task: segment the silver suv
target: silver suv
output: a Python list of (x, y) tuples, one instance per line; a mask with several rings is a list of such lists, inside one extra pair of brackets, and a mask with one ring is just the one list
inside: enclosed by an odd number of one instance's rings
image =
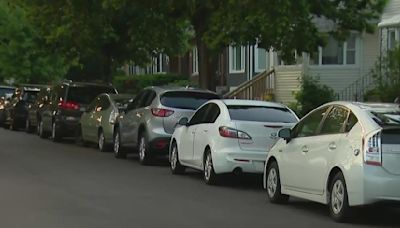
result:
[(148, 164), (154, 156), (164, 156), (168, 155), (170, 139), (177, 123), (182, 117), (190, 118), (197, 108), (209, 100), (214, 99), (219, 99), (218, 95), (211, 91), (189, 88), (155, 87), (149, 87), (141, 91), (132, 102), (128, 104), (127, 110), (118, 117), (115, 125), (113, 145), (115, 156), (118, 158), (126, 158), (127, 150), (122, 150), (122, 147), (134, 147), (139, 154), (139, 160), (141, 164)]

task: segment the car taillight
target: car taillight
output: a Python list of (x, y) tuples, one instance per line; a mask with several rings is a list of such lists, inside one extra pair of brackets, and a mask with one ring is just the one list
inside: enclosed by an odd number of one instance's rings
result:
[(365, 145), (364, 146), (364, 160), (366, 164), (371, 165), (378, 166), (382, 166), (382, 155), (381, 136), (381, 132), (379, 132), (364, 140)]
[(174, 112), (174, 111), (166, 109), (158, 108), (152, 108), (151, 111), (153, 115), (153, 116), (162, 117), (167, 117), (171, 116)]
[(219, 127), (219, 132), (220, 136), (230, 138), (247, 139), (251, 139), (251, 138), (247, 133), (233, 128), (226, 127), (222, 126), (224, 127)]
[(58, 103), (59, 108), (67, 110), (77, 110), (81, 107), (80, 106), (78, 103), (70, 101), (62, 101)]
[(109, 121), (110, 124), (115, 124), (119, 114), (119, 112), (115, 110), (112, 110), (110, 114)]

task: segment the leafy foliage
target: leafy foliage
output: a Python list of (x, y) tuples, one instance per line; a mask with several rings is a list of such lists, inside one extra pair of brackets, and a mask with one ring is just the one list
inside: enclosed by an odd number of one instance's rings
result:
[(58, 78), (65, 74), (66, 68), (62, 56), (53, 52), (48, 52), (39, 36), (28, 20), (25, 10), (17, 4), (14, 4), (4, 0), (0, 0), (0, 74), (3, 79), (15, 78), (18, 82), (41, 83), (49, 82)]
[(329, 87), (325, 85), (321, 85), (316, 79), (310, 76), (303, 76), (301, 83), (301, 89), (295, 95), (296, 103), (289, 105), (298, 115), (302, 117), (312, 110), (324, 104), (335, 100), (335, 94), (333, 90)]
[(392, 102), (398, 97), (400, 97), (400, 46), (398, 45), (393, 50), (388, 50), (387, 54), (379, 59), (371, 73), (375, 80), (376, 88), (372, 90), (367, 92), (365, 96), (367, 100), (371, 101)]

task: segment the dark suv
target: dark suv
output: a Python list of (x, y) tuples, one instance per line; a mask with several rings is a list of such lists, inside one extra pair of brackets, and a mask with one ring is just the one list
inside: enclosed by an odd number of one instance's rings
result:
[(11, 98), (10, 102), (6, 105), (5, 110), (5, 114), (6, 118), (5, 120), (4, 127), (8, 127), (14, 130), (25, 126), (27, 115), (28, 117), (28, 108), (35, 100), (38, 93), (43, 85), (24, 85), (17, 88)]
[(58, 141), (65, 137), (71, 137), (75, 136), (80, 128), (79, 125), (79, 121), (82, 114), (90, 102), (98, 95), (104, 93), (109, 93), (116, 94), (117, 90), (113, 86), (104, 84), (66, 81), (57, 85), (56, 85), (51, 88), (51, 93), (50, 100), (44, 105), (42, 113), (38, 120), (38, 129), (40, 137), (44, 138), (50, 134), (53, 141)]
[(45, 107), (49, 102), (50, 100), (51, 90), (52, 89), (48, 86), (41, 88), (40, 92), (38, 93), (36, 98), (34, 102), (28, 106), (28, 117), (26, 118), (25, 131), (29, 133), (34, 132), (35, 128), (38, 134), (39, 133), (38, 129), (38, 118), (39, 120)]

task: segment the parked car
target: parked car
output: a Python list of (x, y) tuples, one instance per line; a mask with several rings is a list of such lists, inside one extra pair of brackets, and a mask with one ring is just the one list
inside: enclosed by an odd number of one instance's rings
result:
[(39, 130), (39, 136), (43, 138), (48, 136), (50, 134), (52, 140), (56, 142), (61, 140), (64, 137), (75, 137), (80, 128), (79, 122), (82, 114), (90, 102), (98, 95), (104, 93), (116, 94), (117, 90), (113, 86), (99, 83), (90, 83), (67, 81), (65, 81), (52, 87), (50, 100), (48, 103), (44, 104), (42, 114), (38, 120)]
[(185, 117), (178, 122), (182, 126), (177, 128), (172, 136), (170, 151), (170, 161), (171, 169), (173, 174), (182, 174), (187, 166), (204, 172), (204, 179), (207, 184), (216, 184), (219, 174), (228, 173), (263, 173), (265, 160), (268, 150), (276, 143), (278, 130), (284, 127), (290, 127), (299, 121), (297, 117), (288, 107), (280, 104), (270, 102), (243, 100), (214, 100), (207, 103), (197, 110), (190, 121)]
[(114, 153), (117, 158), (125, 158), (128, 150), (121, 150), (122, 147), (128, 146), (136, 148), (139, 153), (139, 160), (141, 164), (146, 164), (151, 161), (154, 156), (164, 156), (168, 155), (170, 138), (179, 119), (183, 117), (190, 117), (200, 105), (212, 99), (219, 99), (218, 95), (211, 91), (189, 88), (155, 87), (149, 87), (140, 92), (136, 97), (133, 102), (129, 103), (126, 111), (119, 116), (115, 125), (114, 136)]
[(36, 129), (36, 133), (39, 134), (38, 120), (41, 116), (45, 106), (49, 103), (51, 94), (51, 88), (48, 86), (44, 86), (46, 87), (41, 88), (39, 93), (38, 93), (36, 98), (33, 103), (28, 106), (28, 116), (26, 119), (25, 127), (25, 131), (28, 133), (34, 132)]
[(400, 201), (400, 110), (399, 105), (391, 104), (375, 104), (344, 102), (334, 102), (321, 106), (307, 115), (292, 129), (282, 129), (279, 133), (280, 139), (268, 154), (264, 176), (264, 186), (267, 191), (269, 200), (274, 203), (286, 202), (290, 196), (303, 198), (328, 205), (333, 219), (337, 221), (344, 221), (350, 216), (350, 207), (369, 204), (381, 201)]
[(7, 86), (0, 86), (0, 125), (1, 127), (4, 123), (6, 118), (5, 110), (5, 107), (10, 100), (11, 97), (15, 90), (15, 87)]
[(15, 89), (15, 91), (11, 98), (10, 102), (5, 106), (5, 119), (4, 126), (5, 128), (9, 127), (10, 129), (15, 130), (19, 128), (25, 127), (26, 120), (28, 116), (28, 108), (35, 100), (38, 93), (43, 85), (24, 85)]
[(99, 150), (103, 152), (110, 150), (113, 143), (114, 129), (114, 125), (119, 114), (119, 113), (124, 111), (128, 102), (132, 100), (134, 96), (126, 94), (101, 94), (95, 98), (82, 115), (80, 123), (81, 127), (81, 135), (83, 143), (88, 142), (97, 143)]

